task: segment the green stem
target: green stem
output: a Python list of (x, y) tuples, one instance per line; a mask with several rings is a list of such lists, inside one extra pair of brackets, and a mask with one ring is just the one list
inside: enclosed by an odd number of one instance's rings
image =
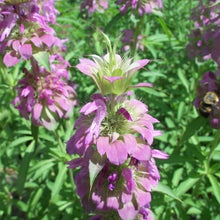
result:
[[(65, 152), (65, 148), (63, 143), (60, 138), (58, 133), (56, 129), (54, 132), (56, 140), (58, 141), (58, 145), (61, 151), (61, 152)], [(72, 188), (74, 194), (75, 192), (75, 187), (73, 175), (73, 171), (70, 169), (68, 169), (68, 173), (70, 180), (70, 181)]]
[(132, 57), (134, 57), (136, 52), (136, 46), (138, 41), (139, 29), (140, 31), (144, 20), (144, 16), (141, 16), (141, 17), (136, 27), (134, 37), (134, 43), (132, 47), (131, 52)]
[(39, 131), (39, 127), (32, 124), (31, 125), (31, 129), (32, 135), (34, 139), (35, 143), (35, 152), (38, 146), (38, 141)]
[(210, 161), (214, 152), (215, 148), (218, 146), (220, 139), (220, 130), (216, 130), (218, 131), (216, 132), (214, 140), (212, 141), (210, 145), (211, 145), (211, 147), (210, 151), (208, 155), (208, 163), (210, 163)]
[(75, 193), (75, 185), (73, 175), (73, 170), (72, 169), (68, 169), (69, 176), (72, 188), (73, 193)]
[(54, 132), (55, 137), (58, 142), (58, 145), (61, 151), (61, 152), (65, 152), (65, 148), (61, 140), (57, 131), (56, 129)]

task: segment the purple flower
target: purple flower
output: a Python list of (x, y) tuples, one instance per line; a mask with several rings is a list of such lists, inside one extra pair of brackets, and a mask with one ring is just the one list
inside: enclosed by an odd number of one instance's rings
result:
[(137, 38), (136, 43), (135, 40), (134, 32), (130, 29), (125, 29), (127, 30), (123, 30), (123, 36), (122, 40), (121, 40), (123, 44), (122, 49), (122, 51), (126, 51), (134, 47), (134, 44), (136, 44), (135, 49), (138, 50), (140, 48), (143, 52), (144, 50), (144, 45), (141, 44), (141, 41), (143, 37), (142, 35), (138, 35)]
[(3, 61), (6, 66), (10, 67), (17, 64), (20, 59), (26, 60), (31, 58), (33, 54), (40, 51), (51, 51), (53, 46), (57, 46), (61, 51), (63, 47), (63, 43), (60, 39), (55, 36), (55, 32), (52, 28), (48, 26), (46, 19), (43, 15), (40, 14), (38, 4), (37, 6), (36, 1), (25, 1), (27, 2), (19, 1), (6, 1), (0, 5), (0, 51), (4, 56)]
[(37, 0), (37, 4), (39, 5), (40, 9), (40, 13), (44, 16), (47, 23), (51, 22), (53, 24), (57, 23), (56, 22), (56, 15), (59, 14), (59, 11), (55, 9), (54, 2), (54, 0)]
[(209, 5), (204, 5), (202, 1), (200, 1), (198, 6), (194, 9), (192, 17), (193, 21), (194, 19), (195, 28), (192, 32), (190, 36), (190, 42), (187, 46), (187, 51), (189, 55), (190, 58), (195, 57), (202, 58), (205, 60), (209, 59), (213, 59), (219, 66), (220, 62), (220, 59), (219, 61), (220, 55), (220, 45), (219, 47), (220, 41), (220, 32), (219, 28), (220, 22), (220, 7), (217, 3), (215, 6), (216, 0), (211, 0), (213, 1), (209, 1)]
[(97, 11), (102, 12), (108, 8), (108, 0), (84, 0), (84, 1), (81, 5), (81, 10), (86, 9), (88, 12), (90, 14), (97, 10)]
[[(66, 118), (70, 116), (72, 112), (73, 108), (76, 104), (76, 95), (75, 90), (64, 81), (59, 71), (49, 72), (44, 68), (38, 66), (35, 61), (33, 64), (32, 73), (25, 69), (25, 75), (19, 82), (17, 87), (18, 95), (14, 100), (13, 105), (20, 111), (21, 115), (27, 119), (31, 117), (33, 124), (37, 126), (41, 125), (45, 127), (50, 130), (54, 129), (58, 124), (58, 118)], [(53, 70), (58, 64), (51, 63), (51, 69)]]
[(125, 14), (128, 10), (130, 8), (133, 10), (137, 10), (140, 15), (148, 14), (152, 13), (152, 12), (154, 9), (163, 8), (162, 0), (152, 0), (148, 1), (138, 0), (118, 0), (117, 3), (117, 4), (122, 5), (120, 9), (120, 12), (123, 14)]
[[(151, 193), (152, 187), (155, 187), (158, 183), (160, 176), (153, 157), (152, 157), (147, 161), (140, 161), (133, 158), (128, 159), (125, 166), (116, 166), (111, 164), (106, 160), (99, 157), (91, 147), (85, 154), (85, 157), (76, 159), (68, 162), (70, 168), (74, 169), (77, 167), (82, 167), (75, 177), (77, 188), (77, 192), (80, 197), (85, 208), (90, 212), (97, 211), (100, 215), (96, 218), (101, 219), (102, 215), (111, 219), (110, 217), (114, 212), (114, 216), (118, 215), (118, 219), (120, 218), (125, 220), (130, 219), (136, 219), (137, 216), (141, 216), (145, 219), (151, 219), (150, 216), (149, 204), (151, 200)], [(91, 171), (90, 164), (94, 164), (98, 167), (101, 167), (94, 177), (95, 179), (90, 186), (89, 175)], [(97, 169), (94, 166), (93, 169)]]
[[(117, 165), (122, 164), (126, 161), (129, 156), (131, 156), (139, 160), (146, 161), (151, 157), (151, 153), (150, 146), (153, 142), (153, 138), (161, 134), (161, 132), (154, 129), (152, 124), (159, 121), (147, 114), (148, 109), (146, 105), (136, 99), (128, 100), (125, 95), (116, 98), (108, 97), (103, 97), (100, 95), (96, 95), (92, 97), (94, 101), (87, 104), (80, 110), (81, 115), (77, 120), (74, 127), (77, 128), (76, 132), (67, 143), (67, 152), (70, 154), (76, 153), (82, 156), (89, 147), (93, 145), (97, 146), (98, 153), (102, 156), (106, 155), (106, 156), (110, 162)], [(111, 103), (115, 103), (115, 106), (111, 106)]]
[[(85, 58), (81, 58), (79, 63), (76, 67), (83, 73), (91, 77), (92, 78), (103, 95), (110, 94), (114, 94), (119, 95), (127, 92), (132, 89), (133, 86), (130, 85), (133, 76), (138, 70), (142, 68), (149, 63), (149, 59), (145, 59), (132, 62), (132, 59), (124, 60), (118, 54), (114, 54), (107, 53), (104, 57), (100, 57), (96, 55), (92, 55), (93, 61), (89, 59)], [(145, 84), (145, 86), (153, 86), (149, 84)]]

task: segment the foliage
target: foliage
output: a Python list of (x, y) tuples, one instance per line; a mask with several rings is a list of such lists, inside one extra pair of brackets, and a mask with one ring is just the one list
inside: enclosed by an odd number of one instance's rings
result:
[(168, 160), (157, 161), (162, 179), (159, 187), (154, 190), (151, 207), (156, 219), (164, 220), (173, 219), (220, 219), (219, 209), (220, 203), (220, 132), (209, 127), (208, 119), (201, 117), (193, 105), (198, 83), (204, 73), (216, 69), (214, 62), (210, 61), (202, 62), (195, 59), (189, 59), (186, 50), (189, 40), (188, 36), (194, 24), (190, 21), (191, 9), (198, 4), (197, 0), (163, 0), (164, 10), (143, 16), (137, 16), (129, 13), (122, 15), (114, 1), (110, 1), (108, 9), (103, 13), (97, 11), (89, 15), (84, 12), (80, 13), (80, 1), (61, 0), (56, 2), (56, 8), (61, 12), (54, 27), (59, 37), (68, 39), (65, 57), (71, 64), (70, 72), (71, 78), (77, 85), (78, 106), (74, 110), (74, 115), (68, 120), (62, 119), (58, 128), (54, 131), (48, 131), (42, 127), (37, 128), (31, 125), (31, 122), (21, 118), (18, 112), (11, 104), (15, 96), (15, 88), (19, 79), (23, 77), (22, 69), (28, 66), (26, 62), (21, 63), (10, 69), (1, 68), (0, 81), (0, 177), (0, 219), (40, 219), (44, 220), (51, 219), (72, 219), (76, 220), (89, 219), (88, 214), (82, 209), (80, 200), (76, 193), (76, 187), (73, 179), (78, 170), (68, 170), (66, 162), (74, 158), (66, 153), (65, 144), (74, 132), (73, 125), (79, 114), (79, 108), (90, 100), (90, 95), (97, 92), (92, 80), (78, 71), (75, 67), (79, 58), (92, 54), (104, 54), (106, 49), (100, 33), (101, 29), (108, 35), (112, 42), (119, 38), (117, 49), (121, 54), (120, 49), (122, 45), (120, 38), (123, 30), (136, 27), (135, 33), (144, 35), (142, 43), (146, 47), (144, 51), (131, 48), (129, 56), (135, 56), (135, 60), (140, 59), (150, 59), (151, 63), (134, 78), (133, 83), (144, 82), (150, 82), (154, 84), (154, 88), (136, 88), (135, 97), (148, 105), (150, 114), (162, 122), (155, 127), (163, 131), (163, 135), (156, 138), (153, 145), (158, 149), (162, 150), (170, 155)]

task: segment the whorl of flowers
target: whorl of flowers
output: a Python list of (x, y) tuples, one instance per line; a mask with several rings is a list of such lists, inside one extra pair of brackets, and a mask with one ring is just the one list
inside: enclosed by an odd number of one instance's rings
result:
[(84, 0), (84, 1), (81, 5), (81, 10), (86, 9), (88, 12), (90, 14), (96, 11), (102, 12), (108, 8), (108, 0)]
[(141, 40), (143, 39), (143, 35), (138, 35), (136, 40), (135, 38), (135, 32), (133, 30), (129, 29), (126, 29), (122, 31), (123, 35), (123, 36), (122, 40), (121, 40), (123, 44), (122, 49), (122, 51), (127, 51), (134, 47), (134, 43), (135, 45), (135, 50), (138, 50), (140, 48), (143, 52), (144, 50), (144, 46), (141, 42)]
[(204, 74), (202, 80), (200, 81), (200, 85), (197, 92), (197, 96), (194, 102), (195, 107), (200, 111), (203, 116), (208, 117), (209, 117), (210, 121), (210, 126), (216, 129), (220, 129), (220, 83), (220, 79), (218, 74), (211, 72), (209, 72)]
[(32, 60), (32, 70), (30, 71), (24, 69), (25, 76), (18, 82), (17, 90), (18, 94), (13, 103), (15, 107), (20, 111), (21, 115), (27, 119), (31, 118), (32, 121), (35, 126), (41, 125), (45, 127), (50, 130), (54, 129), (58, 124), (59, 118), (66, 118), (70, 116), (76, 103), (76, 94), (74, 88), (67, 84), (68, 76), (66, 71), (67, 63), (63, 61), (59, 55), (55, 55), (50, 58), (51, 66), (51, 71), (46, 70), (46, 68), (38, 66), (37, 62)]
[(195, 57), (202, 58), (205, 60), (209, 59), (213, 59), (219, 66), (220, 64), (220, 45), (220, 5), (218, 4), (214, 4), (218, 1), (214, 0), (208, 1), (209, 3), (208, 5), (204, 5), (202, 1), (203, 0), (200, 0), (199, 5), (195, 8), (193, 12), (192, 19), (194, 20), (195, 28), (192, 32), (190, 36), (190, 42), (187, 47), (187, 50), (190, 58)]
[(123, 15), (124, 14), (131, 8), (133, 10), (137, 10), (140, 15), (148, 14), (152, 13), (153, 9), (156, 9), (163, 8), (162, 0), (117, 0), (117, 4), (121, 5), (120, 11)]
[[(40, 9), (36, 1), (5, 1), (0, 2), (0, 53), (4, 55), (3, 62), (8, 67), (12, 66), (18, 63), (20, 59), (26, 60), (31, 58), (33, 54), (34, 54), (40, 51), (50, 51), (53, 46), (57, 46), (61, 51), (63, 46), (61, 40), (55, 36), (55, 32), (47, 23), (49, 18), (47, 17), (53, 17), (52, 13), (50, 8), (52, 7), (53, 1), (43, 1), (41, 9), (44, 15), (40, 14)], [(51, 18), (51, 22), (55, 21)]]
[[(155, 158), (167, 159), (168, 155), (158, 150), (153, 150), (151, 147), (154, 137), (160, 135), (160, 131), (154, 129), (153, 124), (159, 121), (148, 114), (148, 107), (140, 101), (130, 98), (131, 80), (134, 73), (148, 63), (150, 60), (143, 60), (135, 61), (123, 59), (111, 49), (110, 40), (104, 35), (108, 45), (109, 53), (103, 57), (92, 55), (93, 61), (89, 59), (81, 59), (77, 67), (81, 72), (92, 77), (102, 94), (92, 94), (92, 101), (84, 105), (80, 111), (80, 116), (76, 121), (74, 127), (77, 130), (67, 143), (67, 152), (70, 154), (78, 154), (81, 158), (76, 159), (69, 162), (69, 168), (82, 167), (75, 178), (78, 195), (82, 198), (82, 203), (88, 212), (92, 212), (98, 214), (91, 219), (146, 219), (150, 220), (152, 216), (149, 209), (150, 205), (152, 187), (156, 186), (160, 177), (154, 159)], [(141, 83), (135, 86), (153, 86), (148, 83)]]

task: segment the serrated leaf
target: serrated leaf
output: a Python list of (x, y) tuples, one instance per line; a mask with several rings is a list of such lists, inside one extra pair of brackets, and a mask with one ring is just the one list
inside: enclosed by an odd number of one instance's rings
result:
[(208, 177), (213, 189), (213, 193), (215, 196), (219, 204), (220, 204), (220, 185), (217, 180), (214, 176), (209, 174)]
[(165, 185), (160, 182), (159, 182), (157, 186), (154, 188), (153, 187), (153, 191), (155, 191), (165, 194), (170, 197), (174, 199), (180, 201), (178, 202), (182, 202), (174, 193), (171, 189), (171, 188), (166, 185)]
[(47, 69), (50, 73), (51, 71), (49, 59), (49, 53), (42, 51), (43, 52), (39, 52), (33, 55), (33, 56), (40, 66), (42, 66), (46, 68), (46, 71)]

